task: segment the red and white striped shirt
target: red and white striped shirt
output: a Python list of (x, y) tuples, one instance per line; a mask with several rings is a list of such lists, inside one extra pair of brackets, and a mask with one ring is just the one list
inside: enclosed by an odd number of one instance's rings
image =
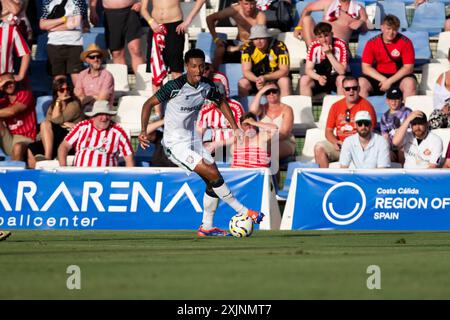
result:
[[(197, 125), (201, 128), (206, 129), (212, 129), (213, 135), (213, 141), (223, 141), (233, 137), (233, 131), (228, 121), (220, 110), (216, 106), (216, 104), (208, 100), (202, 108), (199, 113)], [(244, 112), (242, 105), (237, 101), (233, 99), (227, 98), (228, 103), (234, 116), (236, 123), (239, 123), (239, 121)]]
[(221, 83), (224, 86), (225, 90), (226, 97), (229, 97), (230, 93), (229, 85), (229, 81), (226, 75), (223, 73), (219, 71), (215, 71), (217, 72), (214, 72), (212, 81), (217, 83)]
[(10, 107), (17, 103), (20, 103), (26, 105), (26, 109), (12, 117), (4, 119), (8, 127), (9, 131), (12, 135), (21, 135), (35, 140), (37, 134), (36, 113), (35, 100), (31, 91), (24, 90), (20, 90), (16, 92), (16, 99), (11, 103), (9, 103), (9, 100), (5, 98), (2, 99), (0, 103), (0, 108), (6, 107)]
[(125, 157), (133, 154), (133, 150), (129, 139), (122, 127), (115, 122), (111, 121), (109, 128), (102, 130), (95, 129), (92, 118), (80, 122), (68, 133), (65, 139), (70, 145), (75, 146), (76, 152), (75, 157), (74, 166), (85, 167), (110, 167), (118, 165), (119, 152)]
[[(344, 63), (348, 64), (349, 60), (349, 50), (346, 42), (338, 38), (333, 38), (333, 54), (336, 58), (338, 62), (342, 64)], [(307, 60), (314, 63), (314, 64), (318, 64), (325, 60), (326, 56), (322, 49), (322, 47), (318, 40), (312, 42), (308, 48)]]
[(30, 54), (30, 50), (23, 36), (18, 31), (16, 26), (3, 22), (0, 25), (1, 32), (0, 33), (0, 48), (1, 53), (0, 74), (7, 72), (10, 73), (14, 73), (13, 58), (13, 49), (14, 47), (17, 56), (21, 57), (25, 55)]
[(269, 153), (261, 147), (257, 146), (239, 146), (235, 145), (233, 153), (232, 163), (231, 167), (236, 168), (254, 168), (269, 167), (270, 165), (271, 157)]

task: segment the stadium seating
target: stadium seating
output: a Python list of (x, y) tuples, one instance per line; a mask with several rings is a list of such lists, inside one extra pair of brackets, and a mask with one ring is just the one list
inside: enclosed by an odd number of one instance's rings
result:
[(314, 147), (317, 142), (321, 141), (326, 140), (325, 135), (325, 129), (323, 128), (311, 128), (313, 129), (308, 129), (306, 132), (304, 144), (301, 155), (296, 157), (296, 161), (307, 162), (313, 162), (315, 161), (314, 156)]
[(108, 70), (112, 75), (114, 79), (114, 91), (115, 97), (116, 99), (129, 93), (130, 89), (130, 87), (128, 81), (128, 69), (126, 65), (120, 64), (107, 63), (105, 66), (106, 70)]
[(441, 32), (438, 37), (437, 49), (435, 57), (437, 59), (443, 59), (448, 60), (448, 53), (450, 45), (450, 31), (446, 31), (448, 32)]
[[(214, 57), (214, 53), (216, 48), (216, 44), (215, 44), (211, 35), (209, 32), (202, 32), (198, 34), (196, 44), (196, 48), (203, 50), (203, 52), (211, 58), (211, 61)], [(220, 39), (227, 40), (227, 35), (224, 33), (218, 33), (217, 35)]]
[(43, 95), (47, 95), (51, 94), (52, 82), (52, 77), (48, 74), (47, 65), (47, 61), (30, 61), (29, 72), (31, 84), (32, 91), (35, 97)]
[(422, 74), (421, 81), (419, 85), (419, 94), (432, 95), (436, 81), (440, 74), (448, 70), (443, 64), (437, 63), (430, 63), (422, 66)]
[(292, 177), (295, 169), (300, 168), (319, 168), (318, 164), (310, 162), (303, 162), (298, 161), (294, 162), (290, 162), (288, 165), (286, 177), (284, 184), (283, 189), (278, 191), (277, 195), (285, 200), (288, 196), (289, 191), (292, 180)]
[(105, 31), (105, 28), (103, 27), (91, 27), (90, 30), (91, 33), (103, 33), (104, 35)]
[(293, 132), (294, 136), (298, 137), (302, 137), (306, 135), (306, 130), (312, 128), (316, 127), (314, 121), (314, 117), (312, 111), (312, 101), (311, 97), (307, 96), (295, 95), (289, 95), (281, 98), (281, 102), (286, 104), (290, 106), (293, 110), (294, 116), (294, 125)]
[(124, 96), (119, 99), (116, 120), (123, 128), (130, 131), (131, 136), (136, 136), (140, 134), (141, 128), (141, 113), (143, 105), (148, 98), (143, 96)]
[[(206, 21), (206, 9), (204, 5), (200, 8), (200, 9), (199, 13), (195, 16), (189, 26), (188, 30), (188, 34), (190, 39), (196, 39), (199, 33), (206, 28), (207, 28)], [(196, 2), (192, 1), (190, 2), (180, 2), (181, 9), (183, 14), (183, 17), (186, 18), (189, 14), (194, 6), (195, 6)]]
[(374, 37), (379, 34), (380, 34), (380, 31), (369, 31), (367, 32), (359, 35), (358, 40), (357, 48), (356, 53), (354, 59), (358, 61), (360, 61), (362, 57), (362, 55), (365, 45), (369, 39), (373, 38)]
[(277, 35), (277, 39), (284, 42), (289, 51), (290, 67), (290, 71), (302, 71), (304, 67), (304, 62), (307, 56), (307, 49), (306, 45), (304, 41), (294, 37), (293, 32), (283, 32)]
[(0, 161), (0, 167), (8, 167), (21, 168), (25, 169), (26, 168), (26, 164), (24, 161), (8, 160), (3, 160), (5, 161)]
[(370, 96), (366, 99), (371, 103), (375, 110), (377, 119), (377, 122), (380, 122), (381, 118), (385, 112), (390, 108), (387, 105), (386, 98), (385, 94), (381, 96)]
[[(300, 18), (304, 9), (308, 3), (309, 2), (304, 1), (300, 1), (295, 4), (296, 10), (294, 18), (295, 24), (296, 26)], [(322, 21), (323, 13), (324, 15), (323, 11), (313, 11), (311, 14), (311, 16), (315, 22), (316, 24)]]
[(11, 157), (7, 155), (1, 147), (0, 148), (0, 161), (3, 161), (11, 159), (9, 158)]
[[(243, 97), (239, 97), (238, 99), (242, 106), (244, 110), (244, 112), (248, 112), (249, 110), (250, 105), (254, 99), (255, 97), (255, 95), (251, 95), (249, 96)], [(263, 103), (263, 101), (260, 102)], [(263, 100), (262, 98), (261, 100)]]
[(433, 110), (433, 97), (431, 96), (420, 95), (416, 95), (414, 96), (410, 96), (406, 98), (405, 102), (405, 106), (409, 107), (412, 110), (420, 110), (426, 114), (426, 115), (428, 119), (430, 115)]
[(332, 105), (336, 102), (345, 97), (342, 95), (326, 95), (323, 100), (322, 109), (318, 123), (316, 123), (317, 127), (322, 129), (323, 130), (325, 129), (329, 111), (330, 111)]
[(219, 68), (219, 71), (223, 72), (228, 78), (229, 82), (230, 93), (230, 97), (234, 97), (238, 95), (238, 82), (242, 77), (242, 68), (240, 63), (227, 63), (225, 64), (221, 64)]
[(87, 33), (83, 33), (82, 37), (83, 41), (83, 49), (86, 50), (90, 44), (94, 43), (103, 49), (107, 49), (105, 37), (105, 33), (95, 32), (89, 32)]
[(415, 66), (417, 67), (429, 62), (432, 57), (431, 49), (429, 42), (429, 35), (427, 31), (415, 30), (408, 30), (401, 33), (412, 41), (414, 47), (415, 53)]
[(432, 132), (437, 135), (442, 139), (443, 143), (443, 150), (442, 157), (445, 158), (450, 140), (450, 128), (442, 128), (438, 129), (435, 129), (430, 132)]
[(152, 77), (151, 73), (147, 72), (146, 71), (146, 64), (142, 64), (140, 65), (139, 65), (137, 70), (136, 77), (135, 90), (132, 92), (137, 94), (138, 95), (149, 97), (153, 94)]
[(380, 6), (381, 12), (381, 21), (386, 15), (390, 14), (394, 15), (398, 17), (400, 21), (400, 28), (402, 29), (406, 29), (408, 28), (408, 24), (406, 14), (406, 10), (405, 3), (398, 1), (378, 1), (378, 5)]
[(37, 123), (39, 124), (43, 121), (44, 121), (48, 110), (52, 102), (53, 98), (50, 94), (45, 96), (41, 96), (36, 99), (36, 111)]
[(139, 167), (149, 167), (151, 164), (151, 157), (152, 157), (155, 150), (155, 148), (154, 144), (150, 144), (148, 148), (144, 150), (140, 145), (139, 143), (134, 156), (135, 160), (135, 165)]
[(423, 30), (429, 32), (429, 34), (433, 36), (439, 34), (442, 30), (444, 26), (445, 22), (445, 4), (442, 2), (430, 2), (428, 1), (415, 8), (413, 19), (411, 24), (408, 30)]

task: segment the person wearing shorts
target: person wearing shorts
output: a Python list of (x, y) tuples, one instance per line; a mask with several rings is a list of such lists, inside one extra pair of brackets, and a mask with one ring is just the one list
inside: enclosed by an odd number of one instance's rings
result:
[(209, 236), (227, 236), (226, 231), (213, 226), (214, 215), (219, 203), (219, 198), (232, 207), (237, 213), (251, 217), (255, 223), (260, 223), (265, 215), (247, 208), (234, 197), (217, 168), (212, 156), (203, 146), (201, 136), (196, 132), (195, 122), (198, 117), (199, 112), (206, 99), (216, 102), (218, 106), (234, 130), (238, 129), (235, 119), (224, 97), (212, 81), (203, 77), (205, 62), (205, 56), (202, 50), (195, 48), (186, 52), (184, 59), (187, 73), (176, 79), (168, 82), (164, 85), (151, 97), (144, 103), (141, 114), (141, 132), (139, 136), (140, 146), (144, 149), (149, 146), (149, 137), (147, 131), (147, 127), (152, 108), (159, 104), (165, 104), (166, 111), (164, 121), (165, 130), (162, 143), (166, 154), (172, 162), (189, 172), (196, 172), (206, 184), (206, 191), (203, 198), (204, 208), (203, 220), (197, 234), (202, 237)]

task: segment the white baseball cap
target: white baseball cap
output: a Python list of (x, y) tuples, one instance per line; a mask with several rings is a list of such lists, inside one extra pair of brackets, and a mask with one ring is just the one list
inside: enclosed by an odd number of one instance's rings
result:
[(371, 122), (372, 120), (369, 112), (367, 111), (358, 111), (355, 116), (355, 122), (361, 121), (364, 120), (369, 121)]

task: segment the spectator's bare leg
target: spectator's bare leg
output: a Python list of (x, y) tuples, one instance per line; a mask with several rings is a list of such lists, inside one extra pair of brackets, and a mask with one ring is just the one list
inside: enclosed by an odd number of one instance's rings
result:
[(314, 148), (315, 160), (316, 163), (319, 164), (320, 168), (328, 168), (329, 166), (329, 160), (327, 154), (325, 150), (321, 144), (316, 144)]
[(252, 87), (251, 82), (247, 79), (245, 78), (241, 78), (238, 82), (238, 94), (240, 97), (244, 97), (248, 96), (252, 89)]
[(414, 95), (416, 95), (416, 91), (417, 83), (415, 79), (411, 77), (406, 77), (408, 78), (404, 78), (400, 83), (400, 90), (401, 90), (403, 94), (403, 98), (406, 100), (407, 97)]
[(52, 129), (52, 125), (50, 121), (46, 120), (40, 124), (40, 130), (42, 143), (45, 151), (44, 155), (46, 160), (51, 160), (52, 155), (53, 151), (53, 141), (54, 137)]
[(302, 28), (303, 26), (302, 33), (302, 37), (305, 42), (307, 47), (311, 44), (310, 43), (314, 40), (314, 34), (313, 32), (315, 25), (314, 19), (310, 16), (305, 16), (302, 21), (303, 23)]
[(122, 49), (116, 50), (111, 52), (113, 60), (113, 63), (118, 64), (125, 64), (126, 66), (125, 50), (123, 47)]
[(337, 95), (344, 95), (343, 82), (343, 81), (345, 77), (346, 76), (340, 75), (336, 78), (336, 85), (337, 91)]
[(299, 82), (299, 91), (300, 95), (309, 96), (311, 96), (311, 98), (313, 94), (312, 89), (313, 88), (315, 84), (313, 79), (307, 75), (302, 75)]
[(291, 81), (290, 77), (283, 77), (279, 79), (278, 80), (277, 82), (280, 89), (280, 97), (291, 95), (292, 91), (292, 88)]
[(144, 59), (140, 48), (141, 44), (141, 42), (140, 38), (136, 38), (128, 43), (128, 49), (131, 57), (131, 61), (132, 67), (134, 74), (136, 74), (139, 65), (144, 63)]
[(27, 153), (27, 160), (28, 166), (30, 169), (34, 169), (36, 166), (36, 160), (32, 152), (28, 148)]
[(11, 156), (11, 160), (20, 161), (21, 161), (24, 159), (26, 150), (27, 150), (27, 145), (23, 143), (15, 143), (13, 147)]
[(360, 90), (359, 95), (363, 97), (363, 98), (367, 98), (368, 97), (370, 92), (374, 90), (373, 89), (370, 83), (366, 78), (360, 77), (359, 76), (358, 81), (360, 88)]
[(219, 70), (220, 65), (223, 63), (223, 59), (225, 52), (226, 48), (222, 45), (218, 45), (214, 53), (214, 58), (212, 62), (213, 69), (215, 70)]
[(444, 31), (450, 31), (450, 19), (446, 19), (445, 24)]

